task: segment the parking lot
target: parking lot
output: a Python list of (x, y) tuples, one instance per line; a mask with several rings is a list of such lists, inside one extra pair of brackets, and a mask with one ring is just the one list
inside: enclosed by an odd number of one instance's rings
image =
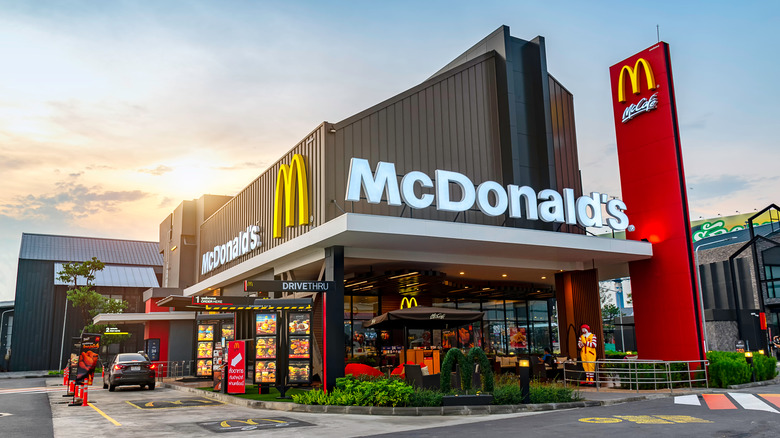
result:
[[(152, 390), (143, 390), (136, 386), (117, 388), (115, 392), (110, 392), (95, 384), (89, 393), (90, 406), (68, 407), (69, 398), (62, 397), (64, 390), (49, 393), (55, 437), (87, 436), (98, 437), (117, 437), (212, 436), (216, 433), (263, 434), (263, 436), (296, 437), (362, 436), (437, 426), (455, 425), (486, 420), (484, 416), (456, 417), (424, 417), (391, 417), (355, 415), (311, 414), (255, 409), (223, 403), (209, 398), (162, 387)], [(527, 414), (491, 415), (491, 419), (532, 415)], [(47, 384), (56, 386), (60, 383), (52, 379)]]

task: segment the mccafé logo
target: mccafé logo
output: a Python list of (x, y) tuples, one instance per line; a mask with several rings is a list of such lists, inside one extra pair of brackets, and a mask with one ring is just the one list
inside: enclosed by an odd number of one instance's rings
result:
[[(633, 94), (637, 95), (640, 94), (640, 84), (639, 75), (640, 71), (644, 73), (648, 90), (656, 90), (659, 86), (654, 77), (652, 68), (644, 58), (639, 58), (632, 69), (629, 65), (624, 65), (620, 70), (618, 82), (618, 100), (621, 104), (626, 102), (624, 75), (627, 73), (630, 81)], [(630, 104), (623, 114), (622, 121), (624, 124), (640, 114), (648, 112), (656, 108), (658, 104), (657, 93), (648, 98), (642, 98), (639, 102)]]
[[(384, 196), (388, 205), (401, 206), (402, 202), (415, 210), (430, 207), (435, 201), (437, 210), (451, 212), (468, 211), (476, 203), (479, 209), (488, 216), (499, 216), (508, 212), (510, 218), (521, 218), (523, 208), (527, 219), (561, 223), (586, 227), (604, 227), (601, 203), (605, 204), (607, 214), (606, 225), (617, 232), (629, 228), (625, 202), (618, 199), (610, 199), (609, 195), (593, 192), (588, 196), (576, 197), (573, 189), (563, 188), (563, 195), (553, 189), (545, 189), (538, 193), (528, 186), (509, 185), (505, 188), (497, 182), (486, 181), (477, 186), (466, 176), (455, 171), (435, 170), (435, 182), (423, 172), (413, 171), (403, 176), (399, 185), (394, 163), (379, 162), (372, 173), (368, 160), (352, 157), (348, 176), (346, 201), (360, 202), (362, 191), (368, 203), (379, 204)], [(460, 186), (461, 200), (451, 200), (450, 184)], [(433, 193), (423, 193), (419, 198), (415, 192), (416, 184), (423, 188), (434, 188)], [(494, 204), (489, 200), (492, 192)]]
[(400, 309), (404, 309), (405, 304), (407, 308), (417, 307), (418, 305), (415, 297), (404, 297), (401, 302), (401, 304)]
[(282, 238), (282, 217), (284, 214), (284, 223), (286, 227), (291, 227), (295, 225), (294, 220), (294, 212), (296, 193), (297, 191), (298, 209), (298, 219), (299, 225), (309, 224), (307, 174), (303, 156), (299, 154), (295, 154), (292, 159), (289, 166), (281, 163), (277, 178), (274, 201), (273, 226), (273, 238)]

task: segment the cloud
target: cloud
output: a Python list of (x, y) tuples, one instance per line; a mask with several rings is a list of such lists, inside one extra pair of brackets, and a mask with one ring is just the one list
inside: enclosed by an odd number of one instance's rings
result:
[(264, 162), (257, 163), (251, 162), (244, 162), (229, 166), (216, 167), (217, 170), (223, 171), (227, 171), (247, 169), (256, 169), (261, 170), (266, 168), (269, 166)]
[(768, 178), (764, 177), (755, 177), (753, 178), (740, 175), (718, 175), (716, 176), (707, 176), (688, 178), (688, 184), (691, 196), (697, 200), (703, 200), (730, 197), (739, 192), (750, 190), (756, 185), (766, 182)]
[(18, 196), (13, 202), (0, 205), (0, 214), (19, 219), (34, 219), (39, 220), (50, 219), (65, 220), (80, 219), (103, 212), (115, 212), (120, 204), (137, 201), (145, 198), (150, 195), (139, 190), (127, 191), (102, 191), (99, 186), (90, 187), (72, 182), (59, 182), (55, 184), (56, 191), (51, 194)]
[(168, 166), (164, 165), (158, 165), (156, 168), (152, 169), (140, 169), (139, 172), (144, 173), (145, 173), (156, 176), (160, 176), (173, 171), (174, 169)]

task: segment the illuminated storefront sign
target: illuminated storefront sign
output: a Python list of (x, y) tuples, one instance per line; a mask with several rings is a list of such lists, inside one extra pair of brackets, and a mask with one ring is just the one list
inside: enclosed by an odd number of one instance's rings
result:
[[(625, 90), (626, 86), (624, 76), (627, 72), (633, 94), (637, 95), (641, 93), (639, 73), (643, 72), (645, 77), (648, 90), (656, 90), (659, 86), (655, 79), (652, 68), (646, 59), (638, 58), (633, 68), (628, 65), (623, 65), (620, 71), (617, 85), (618, 97), (618, 102), (625, 104), (627, 100)], [(622, 123), (626, 123), (639, 115), (650, 111), (657, 108), (658, 102), (658, 93), (654, 93), (652, 96), (643, 98), (636, 103), (631, 104), (623, 111)]]
[[(273, 238), (282, 238), (282, 215), (284, 214), (284, 226), (291, 227), (295, 225), (294, 218), (294, 213), (296, 194), (297, 192), (298, 210), (298, 219), (299, 225), (309, 224), (308, 201), (308, 191), (306, 167), (303, 156), (295, 153), (289, 165), (281, 164), (278, 172), (274, 200), (273, 229)], [(282, 210), (282, 206), (284, 206), (284, 212)]]
[(415, 297), (403, 297), (402, 301), (401, 302), (400, 309), (403, 309), (405, 305), (408, 308), (416, 307), (419, 305), (418, 304)]
[(239, 232), (238, 236), (224, 244), (215, 246), (212, 251), (208, 251), (202, 255), (201, 271), (201, 275), (205, 274), (218, 267), (260, 247), (262, 243), (259, 236), (260, 228), (256, 226), (248, 226), (245, 231)]
[[(587, 227), (604, 227), (601, 203), (606, 205), (606, 225), (617, 232), (629, 228), (625, 202), (612, 198), (605, 194), (593, 192), (588, 196), (576, 197), (573, 189), (565, 188), (563, 194), (551, 189), (537, 191), (527, 186), (509, 185), (505, 188), (497, 182), (486, 181), (477, 186), (464, 174), (443, 170), (435, 170), (435, 181), (423, 172), (417, 171), (408, 172), (402, 179), (399, 186), (394, 163), (379, 162), (373, 173), (367, 159), (351, 158), (347, 186), (346, 201), (360, 202), (362, 191), (368, 203), (379, 204), (384, 196), (388, 205), (401, 207), (402, 203), (414, 209), (424, 209), (436, 203), (436, 209), (441, 211), (460, 212), (470, 210), (475, 203), (481, 212), (489, 216), (500, 216), (508, 211), (511, 218), (521, 218), (524, 209), (526, 219), (562, 223)], [(454, 201), (450, 195), (450, 184), (459, 186), (462, 198)], [(415, 193), (415, 185), (433, 190), (434, 193), (425, 193), (418, 197)], [(489, 201), (492, 193), (494, 202)]]

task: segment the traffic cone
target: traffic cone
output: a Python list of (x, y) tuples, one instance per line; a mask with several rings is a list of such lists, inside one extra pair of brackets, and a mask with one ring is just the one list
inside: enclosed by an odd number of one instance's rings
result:
[(67, 366), (63, 371), (64, 380), (63, 381), (63, 385), (66, 386), (68, 385), (68, 382), (69, 370)]
[(75, 394), (75, 398), (81, 398), (82, 386), (83, 385), (79, 385), (77, 386), (76, 387)]
[(75, 394), (75, 383), (74, 381), (70, 381), (69, 384), (68, 394)]
[(82, 391), (82, 406), (88, 406), (88, 387), (85, 386)]

